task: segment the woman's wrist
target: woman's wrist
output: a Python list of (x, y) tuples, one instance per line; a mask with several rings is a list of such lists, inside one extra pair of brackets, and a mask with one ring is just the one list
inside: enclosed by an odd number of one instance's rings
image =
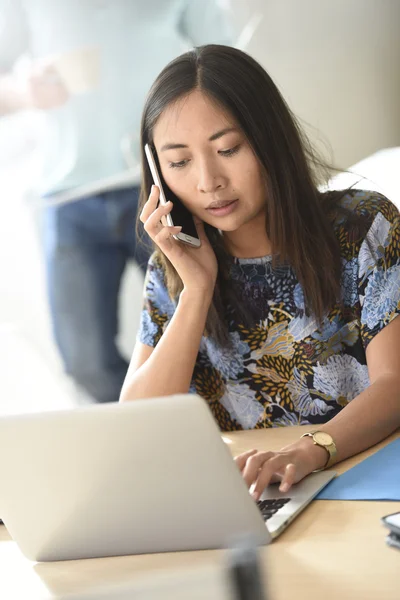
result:
[(188, 326), (194, 326), (196, 331), (200, 327), (199, 331), (202, 335), (206, 323), (211, 302), (213, 296), (199, 290), (198, 292), (190, 291), (185, 289), (180, 293), (177, 311), (183, 317)]
[(330, 456), (328, 452), (325, 448), (314, 443), (311, 437), (305, 437), (300, 440), (303, 444), (304, 450), (307, 454), (309, 456), (312, 468), (311, 471), (322, 469), (326, 466)]
[(187, 303), (193, 306), (198, 306), (204, 308), (208, 309), (212, 301), (213, 293), (213, 289), (201, 288), (192, 289), (188, 288), (183, 288), (179, 299), (179, 303)]
[(326, 449), (314, 443), (311, 437), (305, 437), (300, 439), (284, 449), (285, 450), (296, 450), (301, 452), (307, 465), (307, 469), (309, 473), (324, 468), (329, 459), (329, 454)]

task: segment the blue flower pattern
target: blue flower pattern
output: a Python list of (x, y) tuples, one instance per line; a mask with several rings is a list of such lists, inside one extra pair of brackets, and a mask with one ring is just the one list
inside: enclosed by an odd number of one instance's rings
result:
[[(395, 206), (381, 194), (353, 189), (341, 201), (345, 208), (368, 217), (369, 227), (364, 237), (355, 242), (353, 233), (348, 235), (346, 218), (338, 215), (334, 224), (342, 250), (342, 274), (341, 283), (343, 307), (339, 303), (324, 317), (321, 327), (314, 316), (306, 314), (304, 292), (290, 265), (273, 265), (272, 256), (253, 259), (233, 259), (229, 275), (243, 293), (244, 302), (253, 303), (254, 312), (260, 317), (250, 329), (232, 318), (229, 325), (230, 348), (222, 348), (210, 337), (202, 337), (190, 390), (207, 399), (222, 430), (324, 423), (369, 386), (366, 348), (375, 335), (400, 313), (400, 215)], [(145, 284), (145, 296), (138, 339), (149, 346), (155, 345), (173, 316), (176, 306), (168, 294), (161, 265), (155, 257), (151, 257)]]
[(390, 315), (398, 308), (400, 301), (400, 264), (397, 264), (385, 271), (382, 269), (375, 269), (369, 278), (365, 292), (365, 296), (361, 316), (361, 323), (366, 325), (371, 330), (380, 324), (385, 322)]
[(141, 312), (140, 328), (138, 334), (138, 340), (142, 343), (150, 346), (154, 346), (154, 340), (157, 334), (158, 330), (156, 323), (154, 323), (148, 311), (144, 309)]
[(203, 338), (201, 348), (206, 353), (211, 364), (217, 368), (225, 380), (236, 379), (243, 370), (244, 366), (244, 356), (250, 352), (250, 348), (248, 344), (241, 340), (238, 332), (235, 332), (230, 335), (231, 341), (231, 347), (227, 349), (223, 349), (210, 338), (209, 337)]
[(357, 257), (348, 260), (342, 259), (342, 295), (344, 304), (351, 307), (355, 305), (358, 300), (358, 273), (359, 265)]

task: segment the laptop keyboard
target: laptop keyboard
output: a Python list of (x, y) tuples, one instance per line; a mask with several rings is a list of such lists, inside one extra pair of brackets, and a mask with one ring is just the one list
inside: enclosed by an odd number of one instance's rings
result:
[(265, 522), (269, 519), (281, 508), (291, 500), (291, 498), (280, 498), (278, 499), (273, 499), (261, 500), (257, 501), (257, 507), (258, 505)]

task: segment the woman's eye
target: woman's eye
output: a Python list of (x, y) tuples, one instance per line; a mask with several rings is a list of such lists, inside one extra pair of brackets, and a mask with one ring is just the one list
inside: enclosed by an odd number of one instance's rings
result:
[[(238, 145), (232, 148), (226, 150), (222, 150), (218, 151), (218, 154), (225, 157), (230, 157), (234, 155), (240, 150), (241, 144), (238, 144)], [(190, 161), (189, 159), (184, 159), (184, 160), (173, 162), (172, 161), (168, 163), (169, 168), (177, 168), (177, 169), (185, 167)]]
[(170, 168), (181, 168), (185, 166), (189, 161), (187, 160), (181, 160), (183, 161), (175, 162), (170, 162), (169, 165)]
[(238, 145), (230, 149), (224, 150), (219, 151), (219, 154), (223, 156), (228, 157), (232, 156), (238, 152), (240, 148), (240, 144), (238, 144)]

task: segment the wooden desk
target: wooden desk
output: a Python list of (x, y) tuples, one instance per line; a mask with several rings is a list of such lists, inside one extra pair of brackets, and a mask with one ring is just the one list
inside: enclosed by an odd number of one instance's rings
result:
[[(379, 521), (383, 515), (400, 510), (400, 502), (314, 501), (288, 528), (285, 532), (268, 547), (261, 549), (261, 558), (272, 600), (349, 600), (355, 598), (365, 600), (400, 600), (400, 552), (385, 545), (385, 530)], [(177, 571), (183, 573), (196, 566), (223, 563), (224, 551), (208, 551), (121, 557), (52, 563), (32, 563), (23, 557), (5, 529), (0, 526), (0, 597), (9, 600), (24, 598), (31, 600), (61, 598), (71, 593), (82, 599), (86, 594), (104, 591), (106, 586), (132, 585), (132, 591), (145, 575)], [(262, 431), (240, 432), (222, 435), (234, 455), (252, 447), (275, 450), (299, 437), (302, 427), (289, 427)], [(340, 473), (346, 470), (385, 443), (337, 466), (336, 470)], [(400, 436), (400, 431), (387, 440)]]

